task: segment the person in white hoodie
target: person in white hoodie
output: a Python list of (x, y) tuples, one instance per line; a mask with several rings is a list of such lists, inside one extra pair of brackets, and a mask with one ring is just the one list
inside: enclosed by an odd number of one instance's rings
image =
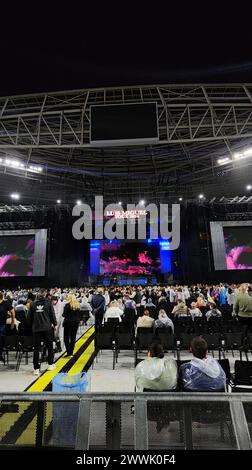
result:
[(117, 318), (121, 323), (121, 316), (123, 315), (123, 311), (120, 309), (117, 301), (112, 301), (106, 311), (104, 316), (104, 320), (102, 321), (107, 322), (108, 317), (109, 318)]
[(226, 376), (224, 371), (217, 361), (212, 357), (207, 355), (208, 345), (203, 337), (199, 336), (192, 339), (190, 351), (193, 353), (193, 358), (191, 361), (180, 366), (179, 373), (179, 382), (183, 391), (202, 392), (209, 392), (226, 391)]
[(61, 346), (63, 342), (63, 323), (64, 317), (63, 319), (64, 303), (59, 299), (59, 295), (53, 295), (52, 298), (52, 302), (57, 322), (54, 333), (56, 345), (56, 352), (62, 352), (62, 348)]
[(177, 366), (175, 360), (171, 358), (165, 358), (163, 348), (161, 344), (157, 343), (152, 343), (149, 349), (148, 354), (148, 358), (137, 365), (135, 371), (135, 377), (136, 387), (137, 391), (142, 391), (145, 389), (160, 391), (175, 390), (177, 387)]
[(174, 335), (174, 325), (172, 321), (167, 315), (165, 311), (166, 310), (161, 309), (159, 312), (158, 317), (159, 318), (155, 320), (154, 325), (154, 331), (158, 328), (166, 328), (171, 327), (172, 332)]

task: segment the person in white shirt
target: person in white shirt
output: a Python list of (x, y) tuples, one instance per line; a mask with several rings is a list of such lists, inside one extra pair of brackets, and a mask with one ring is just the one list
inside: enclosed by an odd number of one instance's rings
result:
[(57, 324), (55, 328), (55, 336), (56, 348), (56, 352), (61, 352), (62, 350), (61, 345), (63, 341), (63, 323), (64, 317), (63, 319), (64, 304), (59, 298), (57, 295), (53, 295), (55, 296), (52, 296), (52, 302), (57, 322)]
[(155, 320), (154, 327), (154, 331), (158, 328), (166, 328), (171, 327), (173, 335), (174, 333), (174, 325), (172, 321), (167, 315), (165, 311), (166, 310), (161, 309), (159, 312), (158, 318), (159, 319)]
[(169, 299), (171, 304), (176, 303), (176, 291), (175, 293), (174, 289), (170, 288), (169, 293)]
[(123, 303), (123, 299), (121, 298), (119, 298), (117, 302), (118, 302), (118, 306), (119, 308), (122, 312), (123, 314), (124, 312), (124, 308), (125, 308)]
[(108, 318), (118, 318), (119, 322), (121, 322), (121, 316), (123, 313), (123, 311), (119, 308), (118, 303), (117, 301), (112, 301), (106, 311), (104, 317), (104, 322), (107, 322)]
[(154, 321), (154, 319), (150, 317), (150, 314), (148, 310), (146, 309), (144, 312), (143, 316), (140, 316), (137, 321), (137, 328), (141, 327), (145, 327), (149, 328), (153, 327)]
[(190, 297), (190, 293), (188, 287), (189, 286), (184, 286), (182, 290), (182, 291), (184, 295), (185, 300), (188, 300)]
[(109, 305), (110, 301), (109, 291), (108, 293), (107, 289), (104, 294), (105, 300), (105, 306), (107, 307)]

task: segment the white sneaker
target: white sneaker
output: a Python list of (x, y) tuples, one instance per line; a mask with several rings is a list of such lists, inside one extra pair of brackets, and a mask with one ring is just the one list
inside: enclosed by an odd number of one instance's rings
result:
[(52, 364), (48, 366), (47, 370), (49, 370), (50, 371), (55, 369), (56, 367), (56, 365), (54, 364)]
[(36, 376), (40, 375), (40, 369), (35, 369), (33, 373), (33, 375), (37, 375)]

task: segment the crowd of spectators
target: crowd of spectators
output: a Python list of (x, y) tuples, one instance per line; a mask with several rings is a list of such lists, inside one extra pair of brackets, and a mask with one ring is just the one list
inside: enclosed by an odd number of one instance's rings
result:
[[(54, 351), (61, 352), (64, 343), (67, 355), (72, 357), (79, 323), (85, 318), (86, 325), (95, 325), (97, 332), (110, 318), (117, 319), (119, 323), (127, 321), (127, 314), (129, 310), (135, 316), (134, 323), (136, 328), (153, 327), (153, 329), (170, 327), (173, 333), (175, 318), (188, 317), (193, 321), (198, 317), (204, 316), (206, 321), (221, 317), (223, 309), (227, 310), (230, 315), (237, 315), (240, 322), (249, 325), (252, 321), (252, 288), (250, 284), (234, 285), (202, 285), (198, 284), (190, 286), (121, 286), (108, 288), (87, 286), (78, 288), (70, 288), (32, 289), (28, 290), (22, 289), (0, 291), (0, 361), (3, 361), (3, 337), (7, 334), (17, 333), (22, 335), (33, 334), (35, 348), (33, 361), (35, 374), (39, 374), (38, 349), (42, 339), (45, 343), (48, 350), (48, 359), (49, 369), (53, 368)], [(55, 342), (55, 348), (53, 351), (53, 342)]]

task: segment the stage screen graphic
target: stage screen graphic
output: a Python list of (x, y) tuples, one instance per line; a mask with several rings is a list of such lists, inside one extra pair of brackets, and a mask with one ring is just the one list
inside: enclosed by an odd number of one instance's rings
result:
[(252, 269), (252, 227), (223, 227), (225, 246), (227, 268), (228, 270), (239, 269)]
[(252, 222), (245, 221), (245, 222), (210, 222), (215, 269), (219, 270), (221, 269), (228, 270), (247, 270), (252, 269)]
[(160, 273), (170, 272), (171, 267), (170, 262), (169, 241), (143, 240), (132, 241), (122, 240), (111, 240), (95, 241), (91, 241), (91, 263), (90, 270), (91, 274), (108, 275), (112, 274), (129, 275), (154, 275)]
[(46, 239), (46, 229), (41, 230), (5, 231), (0, 231), (0, 277), (14, 277), (19, 276), (23, 277), (36, 275), (42, 277), (45, 273)]

